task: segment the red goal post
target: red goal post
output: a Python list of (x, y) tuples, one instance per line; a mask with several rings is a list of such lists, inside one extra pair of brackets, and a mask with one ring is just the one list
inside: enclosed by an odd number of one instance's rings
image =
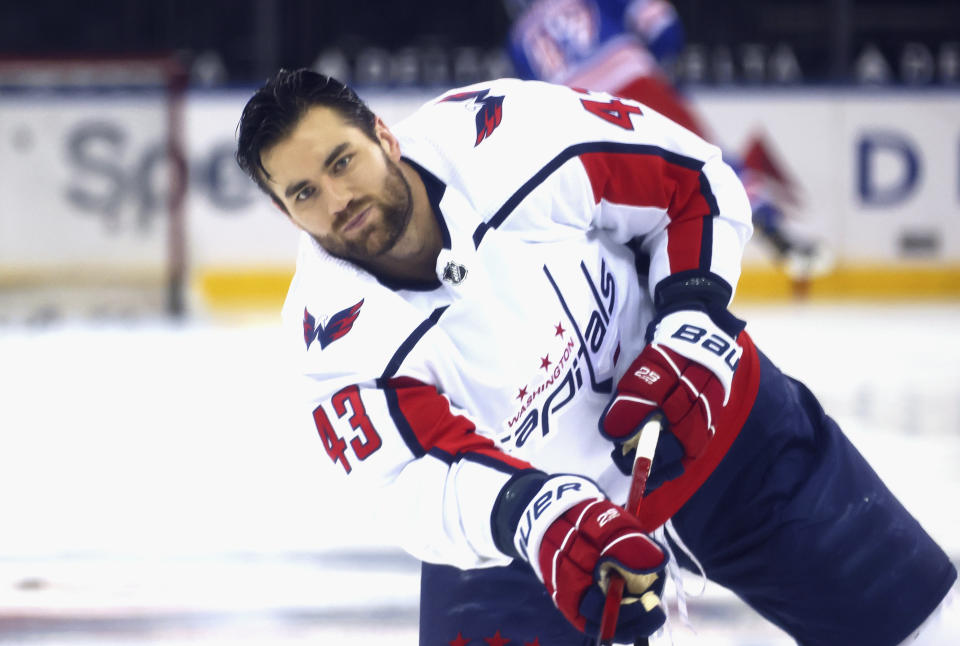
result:
[(187, 183), (187, 166), (184, 141), (184, 109), (187, 73), (174, 56), (63, 58), (0, 58), (0, 160), (4, 161), (0, 187), (0, 320), (81, 316), (107, 317), (162, 313), (180, 317), (186, 310), (187, 261), (184, 205)]

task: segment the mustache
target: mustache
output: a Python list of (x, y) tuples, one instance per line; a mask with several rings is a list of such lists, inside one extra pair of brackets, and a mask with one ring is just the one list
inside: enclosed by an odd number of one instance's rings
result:
[(352, 218), (372, 204), (374, 200), (369, 199), (351, 200), (344, 209), (335, 214), (334, 223), (334, 228), (338, 230), (342, 229)]

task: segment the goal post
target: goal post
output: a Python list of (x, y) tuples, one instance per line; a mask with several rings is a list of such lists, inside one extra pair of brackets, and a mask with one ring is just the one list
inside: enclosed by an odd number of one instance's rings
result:
[(188, 173), (184, 141), (184, 108), (187, 79), (185, 70), (173, 56), (160, 55), (106, 58), (0, 58), (0, 319), (136, 316), (163, 313), (178, 317), (186, 312), (187, 257), (184, 208)]

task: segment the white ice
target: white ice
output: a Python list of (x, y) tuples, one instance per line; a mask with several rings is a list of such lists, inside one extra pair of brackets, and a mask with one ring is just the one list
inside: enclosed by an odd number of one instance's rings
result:
[[(395, 646), (416, 644), (417, 565), (386, 543), (390, 532), (371, 517), (364, 522), (346, 522), (350, 492), (329, 483), (331, 464), (309, 420), (296, 413), (275, 319), (252, 322), (215, 322), (108, 324), (56, 324), (41, 328), (0, 327), (0, 643), (129, 645), (324, 644)], [(756, 342), (786, 371), (808, 383), (896, 493), (956, 561), (960, 553), (960, 347), (960, 305), (805, 305), (740, 307)], [(697, 635), (677, 625), (674, 644), (777, 645), (792, 642), (713, 584), (702, 599), (692, 599), (690, 613)]]

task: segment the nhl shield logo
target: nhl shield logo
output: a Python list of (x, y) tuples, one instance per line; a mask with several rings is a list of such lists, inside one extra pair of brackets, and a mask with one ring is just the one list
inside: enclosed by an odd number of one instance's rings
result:
[(442, 279), (454, 285), (459, 285), (465, 278), (467, 274), (467, 269), (462, 265), (452, 261), (449, 261), (446, 265), (443, 271)]

